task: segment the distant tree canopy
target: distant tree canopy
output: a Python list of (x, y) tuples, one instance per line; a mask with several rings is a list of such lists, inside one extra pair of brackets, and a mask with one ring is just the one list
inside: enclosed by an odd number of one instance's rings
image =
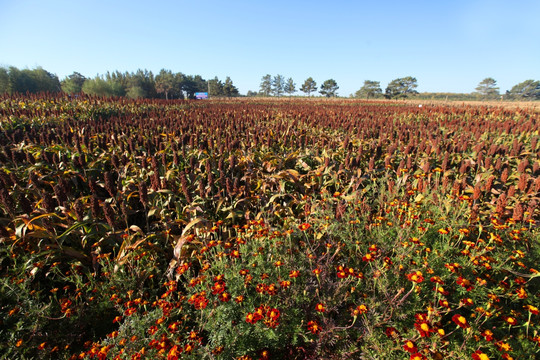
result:
[(496, 80), (490, 77), (486, 78), (479, 83), (475, 90), (476, 90), (479, 95), (485, 98), (495, 98), (499, 96), (499, 87), (496, 86), (497, 84)]
[(394, 99), (405, 98), (413, 94), (417, 94), (416, 87), (417, 89), (417, 79), (413, 77), (409, 76), (408, 77), (400, 78), (392, 80), (387, 86), (385, 90), (385, 97), (390, 99)]
[(60, 82), (57, 76), (39, 67), (32, 70), (26, 69), (20, 70), (17, 68), (12, 66), (7, 68), (0, 68), (0, 93), (22, 93), (55, 92), (62, 91)]
[(272, 77), (270, 74), (266, 74), (268, 75), (263, 76), (261, 80), (260, 89), (260, 94), (263, 96), (270, 96), (270, 95), (272, 91)]
[(327, 97), (334, 97), (337, 95), (337, 91), (339, 87), (334, 79), (328, 79), (322, 84), (319, 92), (323, 95)]
[(512, 87), (512, 89), (506, 92), (507, 98), (515, 100), (540, 100), (540, 81), (531, 80), (527, 80), (523, 82), (516, 85)]
[[(210, 97), (231, 97), (240, 96), (239, 91), (229, 76), (223, 81), (216, 77), (207, 81), (199, 75), (187, 75), (180, 72), (175, 73), (170, 70), (162, 69), (155, 76), (151, 71), (139, 69), (134, 72), (126, 72), (114, 71), (88, 78), (77, 72), (74, 72), (60, 81), (57, 76), (40, 67), (30, 70), (10, 66), (0, 68), (0, 93), (14, 93), (63, 92), (68, 94), (83, 93), (99, 96), (127, 97), (131, 98), (194, 99), (196, 92), (208, 92)], [(496, 80), (492, 78), (484, 78), (472, 93), (447, 93), (443, 92), (419, 94), (416, 90), (418, 85), (416, 78), (410, 76), (393, 80), (387, 86), (383, 94), (379, 81), (365, 80), (363, 85), (353, 96), (367, 99), (384, 97), (388, 99), (406, 98), (413, 94), (416, 98), (450, 100), (472, 100), (497, 99), (500, 95)], [(292, 78), (285, 79), (281, 74), (273, 76), (267, 73), (261, 80), (259, 92), (249, 90), (246, 96), (281, 96), (285, 94), (291, 95), (298, 91)], [(508, 100), (540, 100), (540, 81), (529, 79), (515, 85), (506, 92), (504, 98)], [(320, 86), (319, 93), (327, 97), (337, 96), (338, 85), (334, 79), (328, 79)], [(298, 89), (309, 97), (319, 89), (313, 77), (308, 77)]]
[(78, 93), (82, 92), (82, 88), (85, 81), (86, 81), (86, 77), (77, 72), (74, 72), (73, 74), (69, 76), (62, 80), (61, 85), (62, 91), (69, 94)]
[(296, 85), (293, 80), (292, 78), (288, 78), (288, 79), (285, 84), (285, 88), (284, 89), (285, 93), (289, 94), (289, 96), (296, 92)]
[(380, 82), (377, 81), (365, 80), (363, 86), (355, 93), (355, 97), (360, 98), (367, 98), (365, 99), (381, 97), (382, 95), (382, 90), (380, 86)]
[(302, 92), (306, 93), (308, 97), (309, 97), (311, 93), (316, 91), (317, 89), (317, 84), (312, 77), (307, 78), (300, 89)]

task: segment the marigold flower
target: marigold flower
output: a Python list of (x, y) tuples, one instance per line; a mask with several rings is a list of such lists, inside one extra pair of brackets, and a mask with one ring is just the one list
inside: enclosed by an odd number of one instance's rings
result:
[(504, 318), (505, 322), (506, 322), (510, 325), (512, 326), (517, 325), (517, 320), (513, 317), (509, 316)]
[(235, 302), (239, 304), (243, 302), (244, 301), (244, 297), (243, 295), (239, 295), (235, 298)]
[(474, 288), (473, 287), (472, 283), (468, 280), (463, 278), (464, 277), (459, 276), (456, 282), (458, 282), (456, 283), (466, 289), (466, 291), (470, 291)]
[(531, 313), (535, 315), (539, 315), (539, 309), (535, 306), (531, 305), (527, 305), (523, 307), (525, 308)]
[(308, 223), (302, 223), (299, 227), (299, 228), (301, 231), (305, 231), (309, 229), (312, 226)]
[(409, 340), (406, 340), (404, 345), (403, 346), (404, 350), (408, 352), (413, 354), (418, 352), (418, 349), (416, 345), (413, 341)]
[(406, 275), (407, 279), (415, 283), (420, 283), (424, 281), (424, 278), (422, 272), (418, 271), (417, 271)]
[(353, 310), (353, 316), (357, 316), (365, 313), (369, 310), (368, 309), (364, 304), (362, 304), (358, 306)]
[(372, 253), (367, 253), (367, 254), (363, 256), (362, 260), (365, 262), (371, 262), (375, 260), (375, 259)]
[(181, 355), (182, 349), (182, 348), (177, 345), (173, 345), (175, 346), (172, 346), (168, 353), (167, 358), (167, 360), (178, 360), (180, 353)]
[(226, 288), (226, 285), (224, 281), (218, 281), (216, 282), (215, 282), (212, 288), (212, 294), (216, 295), (224, 292)]
[(308, 329), (308, 330), (314, 334), (318, 334), (321, 330), (320, 326), (319, 325), (316, 321), (309, 321), (307, 325)]
[(452, 321), (462, 328), (469, 328), (470, 326), (467, 321), (467, 319), (463, 316), (459, 314), (456, 314), (452, 317)]
[(219, 297), (220, 301), (225, 302), (226, 302), (230, 301), (231, 297), (231, 296), (228, 292), (224, 292), (219, 295)]
[(487, 329), (480, 334), (485, 338), (486, 341), (492, 341), (493, 339), (493, 332), (491, 330)]
[(433, 331), (427, 322), (422, 322), (420, 323), (415, 323), (414, 326), (420, 334), (421, 337), (430, 337), (431, 334), (429, 333), (433, 332)]
[(287, 280), (284, 280), (280, 282), (280, 286), (282, 289), (286, 289), (287, 288), (291, 285), (291, 281)]
[(422, 354), (417, 352), (412, 354), (411, 353), (410, 360), (424, 360), (427, 358)]
[(490, 360), (488, 356), (486, 354), (479, 350), (476, 350), (472, 355), (472, 359), (475, 360)]
[(522, 287), (521, 287), (516, 290), (516, 292), (517, 296), (522, 299), (524, 299), (528, 297), (528, 295), (524, 288)]
[(387, 337), (391, 338), (395, 338), (399, 336), (399, 333), (396, 328), (392, 327), (388, 327), (385, 329), (385, 333)]
[(42, 343), (39, 345), (38, 345), (37, 349), (40, 350), (46, 349), (45, 348), (47, 344), (48, 343), (44, 342)]
[(291, 270), (289, 274), (289, 277), (292, 278), (296, 278), (300, 275), (300, 271), (298, 270)]
[(326, 311), (326, 308), (324, 304), (320, 303), (318, 303), (315, 308), (316, 310), (317, 311), (322, 313)]
[(511, 345), (502, 341), (499, 341), (495, 343), (499, 351), (504, 352), (512, 351), (512, 347), (510, 346)]

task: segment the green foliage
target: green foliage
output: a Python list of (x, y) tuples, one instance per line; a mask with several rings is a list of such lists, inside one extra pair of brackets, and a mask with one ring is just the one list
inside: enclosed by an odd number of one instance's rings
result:
[(272, 92), (272, 76), (270, 74), (264, 75), (261, 80), (260, 89), (260, 94), (264, 96), (269, 96)]
[(84, 83), (82, 87), (82, 92), (86, 94), (107, 97), (117, 96), (121, 96), (125, 95), (125, 91), (123, 87), (120, 82), (115, 81), (111, 82), (98, 76), (93, 79), (87, 79)]
[(292, 78), (288, 78), (285, 84), (284, 91), (286, 93), (290, 96), (297, 91), (295, 87), (296, 85), (294, 82)]
[(62, 91), (69, 94), (81, 93), (83, 85), (86, 80), (84, 76), (77, 72), (75, 72), (62, 80), (61, 85)]
[(506, 92), (508, 99), (519, 100), (540, 100), (540, 81), (531, 80), (527, 80), (523, 82), (515, 85), (514, 85), (511, 90)]
[(227, 97), (235, 97), (239, 95), (239, 93), (238, 89), (234, 86), (232, 81), (230, 77), (227, 76), (224, 84), (223, 85), (223, 95)]
[(313, 79), (312, 77), (307, 78), (300, 89), (302, 92), (306, 93), (308, 97), (309, 97), (311, 93), (316, 91), (317, 89), (317, 84)]
[(365, 99), (373, 98), (377, 98), (382, 97), (382, 90), (380, 86), (380, 82), (377, 81), (365, 80), (363, 86), (355, 93), (355, 97), (360, 98), (367, 98)]
[(485, 78), (485, 79), (481, 81), (475, 89), (480, 96), (484, 98), (495, 98), (499, 96), (499, 87), (496, 86), (496, 80), (492, 78)]
[(410, 94), (411, 95), (417, 94), (416, 88), (418, 87), (416, 78), (408, 76), (409, 77), (400, 78), (392, 80), (387, 86), (385, 90), (385, 97), (391, 99), (407, 98)]
[(61, 86), (57, 76), (39, 67), (32, 70), (28, 69), (19, 70), (18, 68), (12, 66), (8, 68), (1, 68), (0, 73), (0, 93), (6, 92), (9, 93), (28, 93), (50, 92), (52, 93), (61, 91)]
[(337, 95), (337, 91), (339, 87), (334, 79), (329, 79), (324, 82), (321, 86), (321, 88), (319, 92), (323, 95), (327, 97), (334, 97)]
[(272, 80), (272, 94), (275, 96), (279, 97), (283, 94), (285, 87), (285, 79), (282, 75), (278, 74)]

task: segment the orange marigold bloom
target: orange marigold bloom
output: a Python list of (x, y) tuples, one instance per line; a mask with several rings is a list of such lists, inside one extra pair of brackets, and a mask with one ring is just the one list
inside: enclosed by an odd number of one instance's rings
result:
[(539, 309), (535, 306), (531, 305), (527, 305), (523, 307), (525, 308), (531, 313), (535, 315), (539, 315)]
[(220, 301), (225, 302), (226, 302), (230, 301), (231, 297), (231, 296), (228, 292), (224, 292), (219, 295), (219, 297)]
[(403, 346), (404, 350), (410, 353), (417, 353), (418, 351), (418, 349), (415, 343), (414, 342), (410, 340), (406, 340), (404, 345)]
[(433, 331), (427, 322), (422, 322), (420, 323), (415, 323), (414, 326), (420, 334), (421, 337), (430, 337), (431, 334), (429, 333), (433, 332)]
[(321, 303), (318, 303), (315, 308), (316, 310), (317, 311), (322, 313), (326, 311), (325, 305)]
[(486, 341), (492, 341), (493, 339), (493, 332), (491, 330), (487, 329), (480, 334), (485, 338)]
[(288, 288), (291, 284), (291, 281), (287, 280), (284, 280), (280, 282), (280, 287), (284, 289)]
[(522, 299), (524, 299), (528, 297), (528, 295), (524, 288), (522, 287), (521, 287), (516, 290), (516, 292), (517, 296)]
[(46, 346), (47, 344), (48, 343), (44, 342), (42, 343), (39, 345), (38, 345), (37, 349), (39, 350), (43, 350)]
[(395, 338), (399, 336), (399, 333), (396, 328), (392, 327), (389, 327), (385, 329), (385, 333), (387, 337), (391, 338)]
[(479, 350), (476, 350), (472, 355), (472, 359), (475, 360), (490, 360), (488, 356), (486, 354)]
[(178, 360), (180, 353), (181, 355), (182, 349), (182, 348), (176, 345), (172, 346), (168, 353), (167, 360)]
[(517, 320), (513, 317), (507, 316), (509, 317), (505, 317), (504, 319), (509, 325), (513, 325), (512, 326), (517, 324)]
[(452, 317), (452, 321), (462, 328), (469, 328), (470, 326), (467, 321), (467, 319), (463, 316), (459, 314), (456, 314)]
[(319, 325), (316, 321), (309, 321), (307, 325), (308, 329), (308, 330), (314, 334), (318, 334), (321, 330), (320, 326)]
[(353, 316), (357, 316), (366, 313), (368, 310), (368, 308), (363, 304), (358, 306), (353, 310)]
[(375, 259), (372, 253), (367, 253), (367, 254), (363, 256), (362, 260), (365, 262), (370, 262), (375, 260)]
[(298, 270), (291, 270), (289, 274), (289, 277), (292, 278), (296, 278), (300, 275), (300, 271)]
[(465, 291), (470, 291), (474, 288), (473, 287), (472, 283), (468, 280), (463, 278), (464, 277), (459, 276), (457, 280), (457, 284), (461, 286), (467, 290)]
[(422, 272), (418, 271), (417, 271), (406, 275), (407, 279), (415, 283), (420, 283), (424, 281), (424, 278)]
[(411, 354), (410, 359), (411, 360), (425, 360), (426, 358), (423, 354), (416, 352), (418, 353), (415, 353)]
[(309, 229), (312, 226), (308, 223), (304, 223), (300, 225), (299, 228), (301, 231), (305, 231)]

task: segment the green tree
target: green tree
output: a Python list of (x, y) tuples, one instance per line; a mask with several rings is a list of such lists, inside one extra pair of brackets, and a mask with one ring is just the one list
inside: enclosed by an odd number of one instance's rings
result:
[(120, 96), (124, 96), (126, 92), (119, 81), (108, 81), (97, 75), (94, 79), (87, 79), (84, 83), (82, 88), (82, 92), (86, 94), (105, 97)]
[(337, 95), (337, 91), (339, 87), (334, 79), (329, 79), (324, 82), (321, 86), (321, 88), (319, 92), (327, 97), (333, 97)]
[(185, 91), (188, 98), (193, 99), (195, 98), (195, 92), (205, 92), (208, 90), (208, 86), (207, 81), (203, 79), (200, 75), (189, 75), (183, 77), (182, 84), (182, 90)]
[(249, 90), (246, 95), (248, 97), (255, 97), (259, 94), (255, 91)]
[(73, 74), (69, 75), (69, 76), (62, 80), (61, 85), (62, 91), (69, 94), (80, 93), (82, 90), (83, 85), (86, 80), (86, 77), (77, 72), (73, 72)]
[(155, 88), (157, 93), (165, 95), (165, 99), (169, 100), (169, 95), (171, 95), (176, 85), (176, 81), (175, 76), (170, 70), (161, 69), (159, 73), (155, 78)]
[(285, 80), (283, 76), (278, 74), (273, 78), (272, 83), (272, 91), (275, 96), (280, 97), (283, 93), (285, 85)]
[(294, 82), (292, 78), (288, 78), (288, 79), (285, 84), (284, 91), (286, 93), (290, 96), (297, 91), (295, 87), (296, 85)]
[(513, 86), (511, 90), (506, 92), (509, 99), (533, 100), (540, 100), (540, 81), (531, 80), (527, 80)]
[(485, 79), (481, 81), (475, 89), (478, 94), (482, 97), (487, 98), (495, 98), (500, 95), (499, 94), (499, 87), (496, 86), (497, 84), (495, 79), (491, 78), (485, 78)]
[(408, 77), (400, 78), (392, 80), (387, 86), (385, 90), (385, 97), (392, 99), (399, 98), (405, 98), (409, 95), (417, 94), (418, 93), (415, 89), (417, 88), (417, 79), (413, 77), (409, 76)]
[(209, 96), (222, 96), (224, 95), (223, 90), (223, 83), (219, 80), (217, 76), (214, 79), (208, 80), (208, 88)]
[(260, 91), (261, 95), (266, 96), (270, 96), (270, 95), (272, 91), (272, 78), (270, 74), (268, 74), (262, 77), (260, 87)]
[(309, 97), (311, 93), (316, 91), (317, 89), (317, 84), (313, 79), (312, 77), (307, 78), (300, 89), (302, 92), (306, 93), (308, 97)]
[(355, 97), (360, 98), (365, 98), (367, 99), (372, 98), (376, 98), (382, 96), (382, 90), (380, 86), (380, 82), (377, 81), (365, 80), (363, 86), (355, 93)]
[(239, 95), (239, 93), (238, 89), (234, 86), (232, 81), (230, 77), (226, 77), (225, 84), (224, 82), (223, 89), (223, 94), (228, 97), (235, 97)]
[(10, 91), (10, 86), (8, 69), (3, 67), (0, 67), (0, 94), (3, 93), (9, 93)]

